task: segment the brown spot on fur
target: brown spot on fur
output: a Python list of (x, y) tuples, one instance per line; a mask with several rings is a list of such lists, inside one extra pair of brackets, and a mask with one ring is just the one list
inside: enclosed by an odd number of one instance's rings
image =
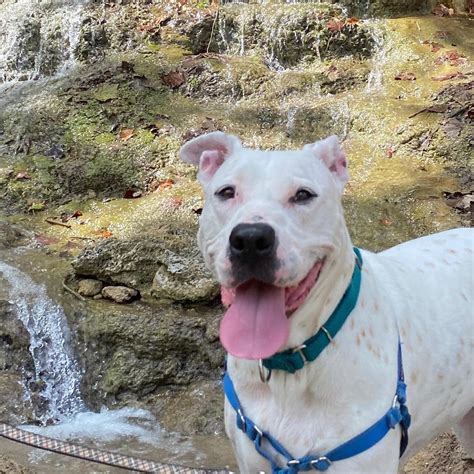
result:
[(364, 299), (361, 299), (360, 304), (362, 309), (363, 308), (365, 307), (365, 303)]
[(362, 329), (361, 332), (361, 338), (367, 337), (366, 336), (366, 334), (365, 329)]
[(404, 327), (402, 327), (401, 330), (401, 335), (404, 337), (406, 337), (407, 333)]
[(379, 310), (379, 306), (377, 302), (374, 302), (374, 303), (373, 307), (375, 312), (378, 312)]
[(350, 329), (352, 330), (354, 329), (355, 323), (354, 319), (352, 319), (350, 323)]
[(370, 336), (371, 337), (373, 338), (374, 337), (374, 333), (373, 332), (372, 327), (369, 327), (368, 331)]
[(359, 346), (360, 346), (361, 342), (360, 336), (358, 334), (356, 337), (356, 345)]
[(415, 384), (417, 381), (417, 373), (415, 372), (413, 372), (410, 377), (411, 383)]

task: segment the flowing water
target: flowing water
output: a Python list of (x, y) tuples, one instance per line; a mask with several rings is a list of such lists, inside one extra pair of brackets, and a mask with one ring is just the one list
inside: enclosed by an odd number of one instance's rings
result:
[[(35, 283), (29, 276), (12, 266), (0, 261), (0, 278), (4, 281), (9, 289), (9, 301), (15, 305), (18, 317), (28, 331), (30, 338), (30, 344), (29, 349), (33, 359), (35, 372), (33, 380), (28, 382), (40, 386), (39, 395), (46, 405), (36, 416), (37, 420), (41, 425), (53, 421), (62, 421), (86, 409), (80, 394), (80, 385), (81, 371), (71, 352), (70, 345), (70, 335), (66, 319), (62, 308), (56, 304), (47, 296), (45, 286)], [(32, 397), (27, 385), (26, 396)]]
[(75, 65), (75, 52), (79, 39), (80, 28), (82, 21), (82, 10), (89, 0), (7, 0), (1, 5), (0, 26), (0, 90), (19, 81), (28, 81), (63, 74)]

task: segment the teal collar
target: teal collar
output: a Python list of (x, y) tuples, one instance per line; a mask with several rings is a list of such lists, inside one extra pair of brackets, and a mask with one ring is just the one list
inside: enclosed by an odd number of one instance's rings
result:
[(331, 342), (343, 325), (356, 304), (360, 290), (362, 259), (359, 248), (353, 248), (356, 255), (356, 261), (350, 283), (338, 305), (326, 322), (318, 331), (318, 332), (296, 348), (286, 350), (278, 353), (262, 361), (263, 366), (270, 371), (267, 375), (267, 381), (272, 370), (281, 370), (293, 373), (304, 367), (305, 363), (314, 361), (320, 354)]

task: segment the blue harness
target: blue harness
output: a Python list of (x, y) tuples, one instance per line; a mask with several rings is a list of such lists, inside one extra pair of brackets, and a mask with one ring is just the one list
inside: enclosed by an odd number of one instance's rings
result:
[[(263, 430), (245, 415), (229, 374), (225, 372), (223, 383), (225, 394), (230, 404), (235, 411), (237, 427), (254, 443), (255, 448), (259, 454), (270, 462), (273, 474), (295, 474), (301, 471), (315, 470), (320, 471), (326, 471), (333, 462), (350, 458), (368, 450), (385, 437), (389, 431), (400, 425), (401, 429), (400, 452), (400, 458), (406, 449), (408, 442), (408, 430), (411, 419), (406, 403), (406, 385), (404, 378), (401, 343), (399, 339), (398, 346), (398, 377), (396, 389), (392, 404), (386, 413), (376, 422), (363, 432), (323, 455), (309, 455), (298, 458), (293, 457), (270, 433)], [(286, 459), (286, 466), (280, 467), (271, 453), (271, 449)], [(356, 267), (353, 273), (357, 273), (360, 280), (360, 273)], [(357, 256), (360, 257), (360, 253), (356, 251)]]

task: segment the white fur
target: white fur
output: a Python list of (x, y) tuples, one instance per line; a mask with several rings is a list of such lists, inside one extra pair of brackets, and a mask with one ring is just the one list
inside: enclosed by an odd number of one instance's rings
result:
[[(323, 454), (362, 432), (383, 415), (391, 404), (397, 381), (397, 326), (403, 343), (403, 356), (412, 424), (409, 431), (410, 440), (403, 462), (441, 432), (459, 423), (466, 449), (473, 449), (472, 433), (474, 393), (472, 380), (474, 315), (473, 288), (474, 236), (471, 229), (456, 229), (411, 241), (377, 254), (363, 250), (362, 285), (357, 305), (334, 340), (316, 360), (294, 374), (274, 371), (268, 385), (259, 380), (257, 362), (228, 357), (228, 369), (246, 414), (263, 429), (271, 433), (296, 457), (312, 454)], [(206, 203), (201, 219), (199, 242), (208, 266), (224, 286), (232, 286), (232, 273), (227, 254), (229, 234), (236, 224), (261, 220), (273, 226), (277, 232), (278, 253), (283, 266), (276, 285), (294, 286), (306, 275), (316, 260), (325, 256), (326, 261), (318, 281), (304, 303), (290, 318), (290, 336), (286, 347), (295, 347), (315, 333), (335, 308), (350, 281), (354, 263), (353, 247), (344, 221), (341, 200), (342, 188), (347, 178), (344, 155), (332, 137), (298, 151), (262, 151), (244, 149), (236, 139), (221, 133), (201, 137), (183, 146), (183, 159), (197, 164), (204, 152), (219, 150), (219, 165), (201, 180), (206, 192)], [(397, 473), (400, 431), (397, 427), (371, 449), (355, 457), (335, 463), (329, 468), (331, 473)], [(226, 400), (225, 413), (226, 431), (233, 444), (241, 473), (271, 472), (270, 466), (256, 451), (251, 442), (236, 428), (235, 413)], [(288, 199), (301, 184), (309, 187), (319, 195), (308, 205), (290, 205)], [(224, 185), (234, 185), (238, 194), (235, 199), (223, 202), (213, 194)]]

